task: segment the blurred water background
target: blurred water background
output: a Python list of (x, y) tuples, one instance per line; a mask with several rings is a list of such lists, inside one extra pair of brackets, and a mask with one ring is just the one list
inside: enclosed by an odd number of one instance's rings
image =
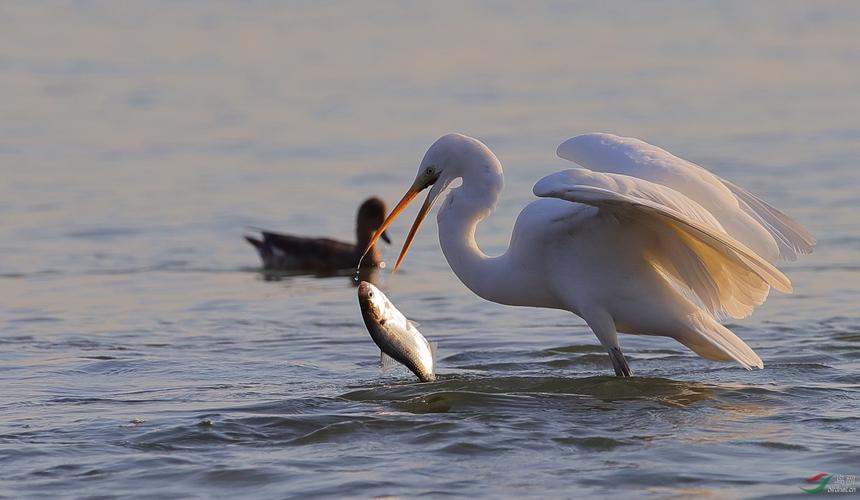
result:
[[(75, 1), (0, 3), (0, 490), (1, 497), (398, 497), (580, 497), (589, 495), (750, 497), (801, 494), (803, 479), (819, 472), (857, 475), (860, 421), (860, 198), (857, 193), (860, 152), (860, 4), (853, 2), (108, 2)], [(451, 273), (438, 247), (434, 220), (427, 220), (399, 274), (378, 277), (391, 299), (440, 347), (439, 382), (417, 385), (407, 371), (379, 372), (377, 351), (363, 327), (350, 279), (299, 276), (270, 281), (255, 271), (257, 256), (241, 237), (246, 224), (302, 234), (353, 236), (355, 208), (370, 193), (394, 203), (410, 184), (426, 147), (449, 130), (475, 135), (495, 150), (505, 168), (506, 186), (497, 212), (480, 226), (479, 242), (489, 254), (504, 249), (516, 214), (531, 198), (531, 185), (542, 175), (568, 166), (553, 156), (556, 145), (569, 136), (597, 130), (635, 136), (669, 149), (757, 193), (808, 226), (820, 241), (815, 254), (785, 266), (797, 293), (773, 296), (749, 318), (729, 325), (763, 357), (766, 370), (753, 372), (700, 359), (670, 339), (622, 338), (637, 379), (615, 380), (607, 357), (582, 321), (566, 313), (499, 306), (474, 297)], [(384, 251), (392, 262), (416, 208), (390, 230), (396, 245)]]

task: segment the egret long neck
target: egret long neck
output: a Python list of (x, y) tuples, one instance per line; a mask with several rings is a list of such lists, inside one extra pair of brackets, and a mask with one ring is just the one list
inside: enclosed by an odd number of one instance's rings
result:
[(488, 300), (501, 303), (510, 303), (504, 291), (509, 289), (504, 261), (506, 256), (491, 257), (485, 254), (479, 247), (475, 239), (475, 234), (478, 224), (493, 211), (503, 185), (502, 169), (497, 160), (463, 172), (461, 186), (451, 191), (445, 199), (437, 217), (440, 244), (446, 259), (454, 272), (463, 283), (476, 294)]

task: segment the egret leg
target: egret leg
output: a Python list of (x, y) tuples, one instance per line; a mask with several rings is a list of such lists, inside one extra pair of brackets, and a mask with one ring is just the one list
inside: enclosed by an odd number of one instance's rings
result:
[(587, 312), (583, 314), (583, 318), (595, 334), (601, 343), (608, 351), (616, 376), (621, 377), (632, 377), (632, 372), (628, 363), (621, 350), (618, 340), (617, 332), (614, 320), (607, 312), (600, 310)]
[(621, 377), (632, 377), (632, 372), (622, 352), (619, 347), (613, 347), (608, 350), (610, 358), (611, 359), (616, 376)]

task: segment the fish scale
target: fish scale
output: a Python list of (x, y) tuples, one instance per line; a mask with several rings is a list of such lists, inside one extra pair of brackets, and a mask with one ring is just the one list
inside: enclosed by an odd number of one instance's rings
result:
[(417, 329), (414, 323), (407, 319), (394, 305), (383, 292), (370, 283), (363, 281), (358, 285), (358, 297), (363, 319), (371, 337), (383, 354), (382, 362), (385, 366), (385, 355), (405, 366), (424, 382), (435, 380), (435, 355), (433, 347)]

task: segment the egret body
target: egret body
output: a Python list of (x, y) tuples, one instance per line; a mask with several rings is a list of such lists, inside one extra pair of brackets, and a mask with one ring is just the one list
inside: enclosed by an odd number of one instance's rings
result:
[(507, 251), (493, 258), (482, 252), (475, 239), (476, 226), (493, 211), (504, 182), (501, 164), (489, 148), (475, 138), (450, 133), (437, 140), (425, 154), (413, 184), (370, 241), (370, 246), (420, 192), (430, 188), (393, 269), (398, 269), (419, 226), (437, 197), (457, 178), (463, 183), (449, 192), (437, 215), (440, 246), (452, 270), (471, 291), (485, 299), (505, 305), (542, 307), (567, 310), (583, 318), (609, 353), (617, 376), (632, 375), (620, 347), (617, 332), (672, 337), (706, 359), (736, 362), (748, 369), (764, 367), (760, 358), (737, 336), (718, 322), (719, 315), (742, 319), (765, 300), (771, 287), (783, 292), (791, 292), (790, 280), (772, 264), (779, 258), (793, 260), (799, 253), (810, 253), (815, 240), (802, 226), (746, 191), (689, 162), (642, 141), (605, 134), (589, 134), (571, 138), (558, 148), (557, 155), (580, 165), (542, 178), (532, 191), (541, 198), (526, 205), (517, 218)]

